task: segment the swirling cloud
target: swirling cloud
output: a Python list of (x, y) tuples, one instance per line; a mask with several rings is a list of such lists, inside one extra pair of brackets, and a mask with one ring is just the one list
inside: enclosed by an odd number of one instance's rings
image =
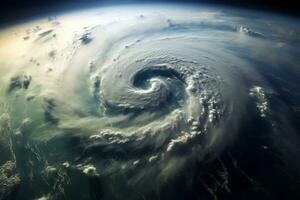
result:
[[(285, 70), (293, 71), (299, 62), (299, 51), (292, 55), (288, 53), (294, 49), (291, 41), (299, 42), (299, 38), (293, 37), (286, 38), (286, 31), (279, 30), (274, 19), (258, 18), (254, 25), (247, 14), (235, 14), (210, 8), (173, 7), (169, 8), (151, 6), (147, 8), (136, 7), (118, 8), (103, 8), (60, 15), (47, 22), (40, 20), (1, 31), (0, 36), (1, 46), (0, 51), (1, 59), (1, 95), (2, 109), (9, 117), (12, 129), (18, 134), (13, 135), (16, 162), (25, 154), (33, 165), (29, 167), (21, 161), (20, 169), (31, 172), (33, 177), (43, 177), (56, 190), (47, 188), (43, 190), (47, 197), (59, 198), (69, 183), (75, 180), (91, 181), (105, 189), (100, 196), (107, 199), (120, 198), (117, 193), (126, 194), (130, 191), (140, 191), (141, 195), (149, 195), (161, 192), (164, 184), (188, 167), (201, 165), (201, 169), (207, 166), (216, 166), (219, 156), (242, 136), (246, 126), (255, 120), (265, 120), (270, 132), (276, 132), (276, 127), (287, 117), (272, 111), (275, 101), (281, 102), (285, 111), (288, 106), (275, 95), (281, 93), (272, 84), (269, 73), (276, 67), (276, 63), (283, 63), (290, 66)], [(220, 160), (222, 173), (220, 187), (230, 193), (228, 171), (224, 163)], [(205, 178), (207, 173), (203, 172), (201, 186), (207, 192), (214, 196), (218, 193)], [(235, 168), (239, 173), (248, 178), (238, 166), (238, 162), (233, 161)], [(127, 198), (137, 198), (134, 192)], [(53, 184), (50, 177), (57, 177)], [(159, 186), (152, 186), (152, 180)], [(288, 26), (289, 31), (297, 31)], [(278, 60), (277, 54), (284, 58)], [(288, 143), (292, 149), (295, 144)], [(187, 178), (194, 175), (190, 173)]]

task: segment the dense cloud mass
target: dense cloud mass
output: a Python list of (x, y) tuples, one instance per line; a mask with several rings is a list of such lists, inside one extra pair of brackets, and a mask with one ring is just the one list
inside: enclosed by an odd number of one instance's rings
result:
[(219, 198), (238, 199), (244, 194), (249, 194), (243, 199), (272, 199), (284, 196), (295, 198), (299, 193), (299, 131), (300, 88), (299, 75), (300, 53), (298, 47), (300, 43), (299, 21), (269, 14), (251, 13), (247, 11), (198, 7), (165, 6), (131, 6), (99, 8), (55, 15), (6, 28), (0, 32), (0, 111), (1, 115), (0, 144), (0, 184), (0, 198), (35, 199), (130, 199), (172, 199), (194, 198), (215, 199)]

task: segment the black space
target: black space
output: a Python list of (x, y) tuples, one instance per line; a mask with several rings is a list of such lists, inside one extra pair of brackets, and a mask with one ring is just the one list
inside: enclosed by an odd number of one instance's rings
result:
[(176, 2), (193, 3), (198, 3), (213, 4), (237, 7), (274, 12), (286, 15), (295, 16), (300, 17), (300, 7), (296, 1), (290, 0), (224, 0), (159, 0), (95, 0), (0, 0), (0, 24), (8, 23), (28, 17), (41, 14), (46, 14), (53, 11), (58, 11), (66, 8), (64, 7), (74, 7), (83, 6), (86, 4), (91, 4), (96, 3), (105, 5), (110, 4), (144, 3)]

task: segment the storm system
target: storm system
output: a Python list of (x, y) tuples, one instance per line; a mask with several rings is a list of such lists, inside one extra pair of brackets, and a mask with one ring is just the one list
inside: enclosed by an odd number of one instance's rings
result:
[(123, 5), (71, 10), (38, 17), (1, 29), (0, 38), (0, 199), (154, 199), (300, 199), (300, 137), (299, 133), (300, 107), (300, 49), (300, 19), (269, 13), (224, 7), (169, 4), (146, 5)]

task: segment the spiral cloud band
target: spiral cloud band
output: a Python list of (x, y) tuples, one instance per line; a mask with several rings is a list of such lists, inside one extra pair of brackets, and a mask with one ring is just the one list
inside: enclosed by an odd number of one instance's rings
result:
[[(262, 195), (271, 182), (255, 177), (255, 167), (247, 171), (244, 159), (248, 152), (273, 150), (272, 156), (278, 155), (284, 166), (289, 165), (299, 146), (296, 123), (292, 119), (299, 119), (299, 73), (300, 53), (295, 44), (299, 44), (299, 26), (288, 25), (270, 14), (255, 13), (255, 22), (249, 12), (201, 7), (151, 6), (147, 7), (131, 6), (127, 7), (112, 7), (80, 11), (54, 16), (5, 29), (0, 34), (1, 118), (1, 146), (6, 149), (2, 167), (11, 166), (11, 170), (15, 170), (14, 185), (21, 185), (19, 193), (25, 199), (43, 198), (56, 199), (65, 198), (96, 199), (123, 199), (123, 194), (128, 199), (146, 199), (167, 198), (182, 199), (182, 193), (192, 198), (202, 196), (209, 198), (221, 196), (237, 189), (238, 180), (245, 179), (245, 184), (241, 183), (241, 191), (257, 194), (248, 188), (255, 187)], [(286, 170), (299, 172), (299, 160)], [(252, 161), (262, 159), (258, 154), (247, 157)], [(282, 96), (288, 96), (296, 101), (288, 103)], [(13, 185), (0, 193), (7, 196)], [(271, 166), (276, 160), (270, 160), (266, 166), (275, 171)], [(189, 192), (195, 185), (199, 186), (198, 192)], [(30, 194), (25, 192), (33, 188), (40, 188)], [(171, 194), (170, 184), (176, 185)], [(70, 185), (77, 190), (70, 189)], [(283, 88), (293, 89), (288, 91)]]

